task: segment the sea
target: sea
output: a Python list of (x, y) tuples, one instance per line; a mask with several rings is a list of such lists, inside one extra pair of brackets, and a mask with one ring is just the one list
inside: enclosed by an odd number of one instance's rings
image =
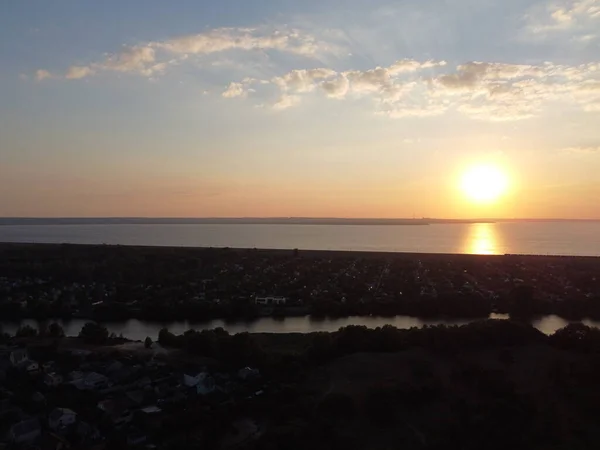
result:
[(474, 254), (516, 254), (600, 256), (600, 221), (557, 221), (553, 222), (515, 222), (436, 224), (428, 225), (310, 225), (288, 224), (139, 224), (90, 224), (0, 225), (0, 242), (99, 244), (158, 246), (253, 248), (276, 249), (296, 249), (426, 253)]
[[(436, 224), (430, 225), (318, 225), (272, 224), (88, 224), (0, 225), (0, 242), (98, 244), (161, 246), (326, 250), (459, 254), (526, 254), (547, 255), (600, 256), (600, 221), (517, 222)], [(263, 333), (307, 333), (319, 331), (335, 331), (344, 326), (363, 325), (372, 328), (389, 324), (402, 328), (421, 327), (427, 325), (463, 325), (469, 320), (444, 320), (428, 321), (406, 316), (398, 316), (393, 318), (369, 317), (355, 317), (331, 319), (317, 319), (309, 317), (275, 318), (268, 317), (249, 322), (244, 321), (230, 322), (219, 320), (201, 323), (181, 322), (157, 323), (135, 320), (105, 323), (110, 332), (135, 340), (143, 340), (147, 335), (155, 339), (160, 329), (164, 327), (177, 334), (182, 333), (188, 329), (210, 329), (221, 327), (232, 333), (244, 332)], [(548, 335), (567, 325), (568, 321), (556, 316), (543, 316), (532, 321), (532, 325)], [(68, 321), (59, 321), (69, 336), (77, 335), (85, 320), (75, 319)], [(13, 334), (20, 324), (29, 324), (37, 327), (45, 325), (36, 321), (8, 322), (0, 320), (0, 329)], [(588, 325), (600, 328), (600, 322), (584, 321)], [(497, 319), (506, 319), (506, 316), (491, 316)]]

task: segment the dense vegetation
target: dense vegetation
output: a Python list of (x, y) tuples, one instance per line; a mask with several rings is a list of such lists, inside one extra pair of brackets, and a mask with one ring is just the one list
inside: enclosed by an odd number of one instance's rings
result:
[(422, 329), (400, 330), (388, 326), (376, 329), (352, 326), (331, 334), (319, 333), (299, 338), (294, 349), (282, 355), (271, 350), (269, 341), (248, 334), (231, 337), (221, 330), (186, 333), (176, 337), (164, 329), (159, 337), (160, 344), (184, 348), (195, 353), (233, 361), (255, 363), (272, 376), (289, 382), (287, 387), (253, 414), (268, 412), (272, 425), (254, 448), (322, 449), (329, 448), (473, 448), (562, 448), (566, 449), (591, 448), (600, 436), (596, 421), (600, 403), (597, 380), (600, 375), (600, 330), (574, 323), (549, 337), (522, 323), (506, 321), (483, 321), (460, 327), (427, 327)]
[[(525, 323), (487, 320), (458, 327), (440, 326), (401, 330), (389, 326), (373, 329), (351, 325), (334, 333), (317, 333), (306, 335), (229, 334), (221, 329), (187, 332), (177, 337), (163, 328), (156, 341), (163, 347), (180, 349), (191, 356), (214, 361), (224, 370), (235, 370), (248, 365), (259, 368), (270, 387), (267, 394), (251, 401), (216, 410), (206, 420), (212, 421), (205, 441), (216, 445), (229, 424), (243, 417), (255, 418), (265, 427), (256, 441), (248, 442), (244, 448), (269, 449), (329, 449), (333, 448), (356, 449), (403, 448), (414, 449), (461, 448), (468, 449), (491, 448), (569, 449), (592, 448), (600, 436), (597, 421), (600, 399), (597, 381), (600, 376), (600, 330), (574, 323), (548, 337)], [(87, 344), (109, 345), (120, 342), (99, 325), (87, 323), (79, 337)], [(194, 429), (194, 420), (172, 423), (181, 433)], [(20, 342), (36, 334), (28, 326), (19, 330)], [(60, 326), (41, 331), (44, 337), (61, 335)], [(149, 337), (145, 346), (154, 345)]]

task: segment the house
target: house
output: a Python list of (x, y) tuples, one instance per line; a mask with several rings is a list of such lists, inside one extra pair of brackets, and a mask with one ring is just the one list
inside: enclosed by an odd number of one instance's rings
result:
[(10, 361), (6, 360), (0, 360), (0, 382), (3, 382), (6, 378), (8, 372), (11, 365)]
[(145, 396), (145, 395), (144, 391), (140, 390), (134, 390), (130, 391), (127, 391), (125, 394), (128, 399), (133, 403), (139, 405), (140, 405), (144, 402)]
[(98, 402), (98, 408), (103, 411), (114, 426), (119, 427), (125, 424), (130, 423), (133, 419), (133, 415), (126, 402), (113, 399), (109, 399)]
[(69, 373), (68, 377), (70, 381), (75, 381), (80, 380), (84, 378), (84, 373), (80, 371), (73, 371)]
[(49, 373), (44, 376), (44, 384), (49, 387), (56, 387), (63, 383), (63, 379), (62, 375), (55, 373)]
[(45, 397), (41, 392), (37, 391), (31, 395), (31, 399), (33, 402), (40, 403), (44, 403), (46, 402), (46, 398)]
[(49, 417), (48, 424), (51, 429), (56, 430), (66, 427), (75, 423), (77, 419), (77, 414), (73, 411), (69, 409), (65, 408), (56, 408), (50, 413)]
[(146, 414), (157, 414), (163, 411), (156, 405), (152, 405), (141, 409), (140, 411), (141, 411)]
[(109, 387), (109, 381), (107, 377), (101, 374), (95, 372), (91, 372), (84, 377), (81, 384), (82, 388), (80, 389), (89, 390), (97, 390), (104, 389)]
[(42, 370), (46, 373), (51, 373), (56, 371), (56, 363), (53, 361), (48, 361), (50, 362), (43, 363), (42, 366)]
[(134, 368), (126, 366), (122, 366), (121, 368), (116, 370), (107, 371), (108, 378), (115, 383), (121, 383), (128, 379), (132, 378), (135, 372)]
[(255, 379), (260, 377), (260, 373), (258, 369), (254, 369), (249, 367), (245, 367), (245, 368), (239, 370), (237, 376), (242, 380), (247, 381), (245, 380)]
[(147, 441), (147, 436), (144, 434), (139, 430), (134, 428), (134, 429), (129, 430), (127, 434), (127, 445), (131, 446), (135, 446), (143, 444)]
[(195, 387), (198, 394), (203, 395), (207, 395), (215, 390), (215, 381), (207, 372), (202, 372), (195, 376), (192, 376), (184, 374), (183, 377), (183, 384), (188, 387)]
[(10, 352), (9, 359), (13, 367), (16, 367), (29, 360), (29, 356), (27, 350), (28, 349), (20, 348), (21, 349), (16, 349)]
[(37, 362), (30, 360), (26, 360), (17, 365), (18, 369), (29, 374), (35, 374), (39, 372), (39, 365)]
[(140, 388), (144, 388), (149, 386), (153, 383), (152, 382), (150, 378), (151, 377), (145, 376), (135, 382), (135, 385)]
[(34, 418), (30, 418), (22, 421), (14, 425), (10, 428), (8, 436), (11, 441), (18, 444), (30, 444), (34, 442), (41, 434), (41, 426), (38, 420)]
[(84, 421), (79, 421), (76, 427), (75, 432), (80, 439), (82, 443), (86, 443), (90, 441), (94, 441), (98, 440), (102, 438), (102, 436), (97, 428)]
[(259, 296), (255, 297), (255, 304), (258, 305), (264, 305), (262, 306), (271, 305), (276, 305), (281, 306), (286, 304), (287, 302), (287, 298), (279, 296), (276, 296), (258, 297)]
[(17, 406), (12, 405), (10, 399), (6, 398), (2, 398), (4, 399), (0, 399), (0, 419), (4, 419), (4, 416), (10, 414), (14, 414), (19, 412), (19, 408), (15, 407)]

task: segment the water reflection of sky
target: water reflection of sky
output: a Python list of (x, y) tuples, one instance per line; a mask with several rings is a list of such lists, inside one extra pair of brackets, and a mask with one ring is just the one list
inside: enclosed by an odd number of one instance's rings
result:
[[(336, 332), (339, 328), (351, 325), (358, 325), (370, 328), (382, 327), (387, 324), (403, 329), (415, 327), (420, 328), (426, 325), (462, 325), (470, 322), (470, 320), (426, 320), (405, 316), (400, 316), (384, 318), (380, 317), (364, 316), (356, 317), (315, 319), (308, 317), (289, 317), (285, 319), (276, 319), (272, 317), (263, 317), (251, 322), (234, 322), (219, 320), (214, 320), (202, 323), (197, 323), (185, 321), (165, 323), (149, 322), (133, 319), (122, 322), (115, 322), (103, 323), (111, 333), (122, 334), (129, 339), (143, 341), (147, 335), (156, 340), (160, 329), (166, 327), (175, 334), (181, 334), (190, 329), (204, 330), (222, 327), (230, 333), (248, 332), (253, 333), (287, 333)], [(572, 322), (557, 316), (549, 315), (536, 318), (531, 322), (532, 326), (546, 334), (551, 334)], [(67, 336), (77, 336), (87, 320), (82, 319), (56, 320), (63, 328)], [(35, 328), (39, 328), (41, 322), (34, 320), (25, 320), (18, 322), (0, 321), (0, 331), (14, 335), (20, 325), (29, 325)], [(583, 324), (596, 328), (600, 328), (600, 321), (583, 320)], [(503, 314), (492, 314), (491, 319), (507, 320), (510, 316)], [(46, 327), (55, 319), (45, 322)]]
[(466, 238), (463, 246), (462, 253), (470, 254), (493, 255), (502, 254), (500, 237), (497, 228), (495, 224), (485, 223), (477, 223), (469, 226)]

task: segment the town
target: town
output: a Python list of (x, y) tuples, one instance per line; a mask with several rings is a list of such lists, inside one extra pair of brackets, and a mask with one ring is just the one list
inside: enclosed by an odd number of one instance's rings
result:
[[(64, 338), (55, 326), (48, 334), (30, 338), (9, 338), (0, 349), (0, 445), (12, 445), (21, 448), (69, 448), (115, 448), (135, 446), (141, 448), (176, 447), (181, 439), (190, 444), (230, 448), (261, 436), (261, 399), (272, 395), (276, 388), (256, 368), (227, 366), (214, 359), (171, 352), (150, 340), (137, 346), (128, 343), (126, 351), (122, 349), (123, 340), (111, 339), (102, 327), (89, 323), (82, 331), (80, 338)], [(251, 409), (255, 415), (248, 417), (243, 413)]]
[[(590, 394), (599, 373), (600, 331), (576, 322), (547, 336), (529, 325), (527, 318), (549, 312), (569, 317), (599, 317), (600, 259), (567, 257), (379, 254), (285, 250), (194, 249), (98, 246), (4, 244), (0, 246), (0, 312), (2, 319), (78, 317), (90, 319), (76, 336), (67, 336), (59, 324), (52, 321), (36, 329), (22, 324), (13, 336), (0, 332), (0, 448), (85, 449), (141, 448), (150, 449), (207, 448), (223, 449), (388, 448), (401, 442), (404, 448), (442, 448), (451, 436), (460, 435), (474, 448), (485, 446), (493, 429), (497, 448), (516, 448), (529, 438), (539, 442), (549, 429), (561, 431), (551, 438), (575, 449), (580, 426), (595, 430), (597, 398)], [(399, 330), (388, 325), (374, 329), (353, 325), (332, 333), (282, 334), (230, 334), (222, 328), (187, 331), (176, 336), (166, 328), (142, 341), (131, 341), (108, 332), (101, 320), (139, 317), (147, 319), (278, 316), (307, 314), (321, 316), (406, 314), (427, 317), (444, 316), (473, 318), (469, 325), (428, 327)], [(508, 312), (513, 320), (486, 320), (491, 312)], [(564, 417), (578, 416), (576, 423)]]
[(409, 449), (443, 448), (458, 435), (467, 448), (522, 448), (527, 441), (539, 444), (531, 448), (543, 448), (551, 442), (558, 448), (590, 448), (597, 439), (597, 397), (595, 387), (599, 373), (600, 331), (575, 323), (548, 336), (522, 322), (502, 320), (484, 320), (461, 326), (400, 330), (389, 326), (373, 329), (351, 325), (334, 333), (286, 335), (229, 334), (221, 329), (186, 332), (176, 337), (163, 328), (156, 341), (133, 342), (113, 336), (102, 326), (89, 321), (76, 338), (65, 337), (56, 323), (40, 334), (24, 326), (16, 336), (0, 336), (0, 449), (103, 449), (126, 448), (175, 450), (185, 448), (212, 449), (364, 449), (395, 448), (396, 444)]
[(124, 247), (106, 246), (1, 244), (0, 249), (0, 316), (4, 319), (77, 317), (98, 320), (121, 320), (132, 318), (155, 320), (230, 318), (250, 318), (262, 316), (297, 316), (410, 315), (420, 317), (484, 318), (495, 312), (517, 315), (556, 314), (569, 319), (600, 318), (600, 258), (527, 256), (510, 255), (491, 256), (300, 251)]

